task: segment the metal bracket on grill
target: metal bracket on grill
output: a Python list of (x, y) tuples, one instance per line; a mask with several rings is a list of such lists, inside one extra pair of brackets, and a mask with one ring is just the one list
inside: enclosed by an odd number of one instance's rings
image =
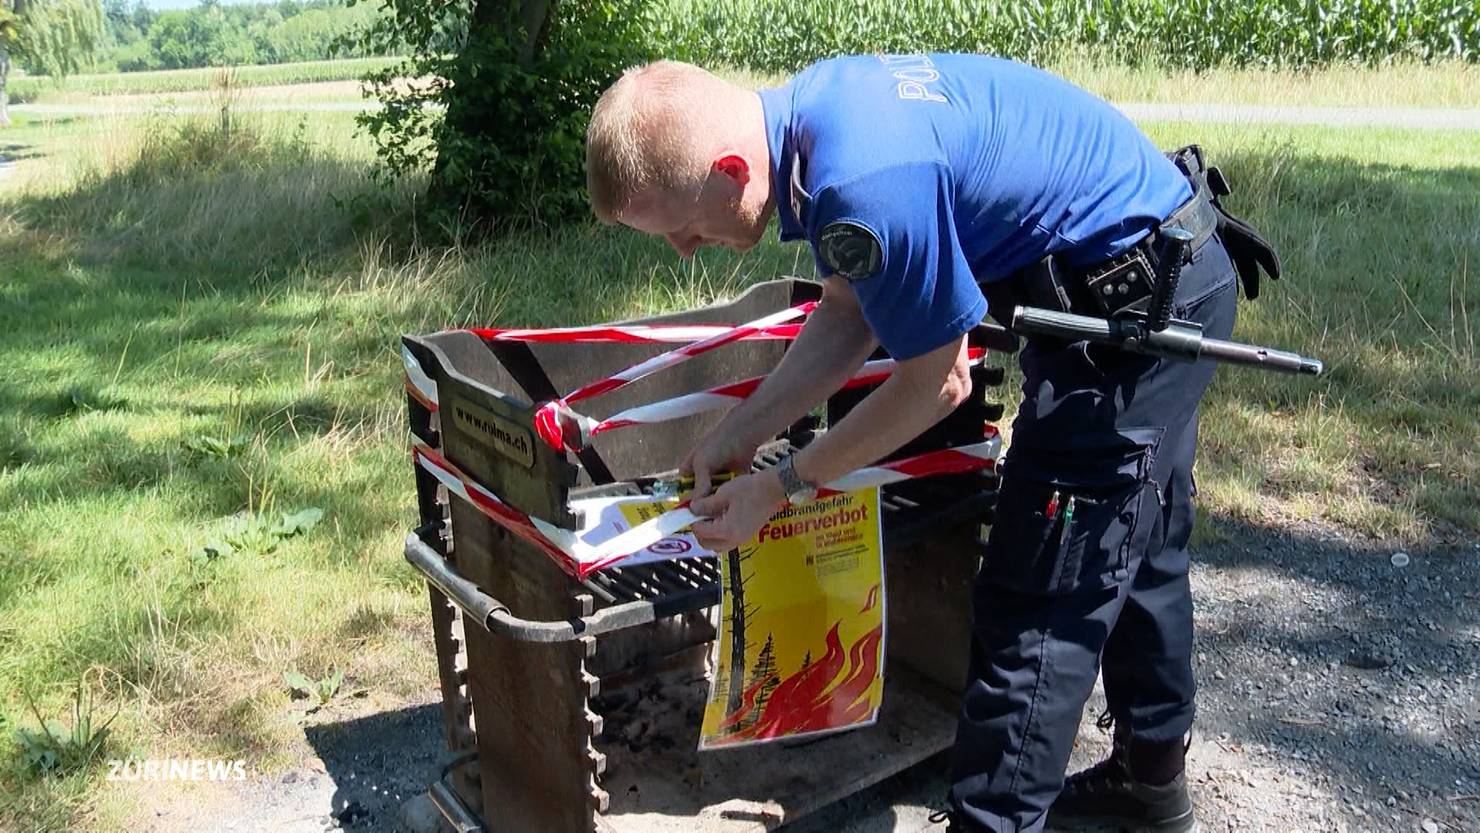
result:
[(486, 833), (486, 828), (481, 824), (458, 796), (457, 792), (445, 778), (432, 784), (428, 790), (428, 796), (438, 811), (456, 833)]
[[(565, 621), (534, 621), (520, 618), (512, 614), (507, 606), (482, 591), (473, 583), (454, 572), (442, 557), (415, 534), (407, 536), (404, 557), (473, 621), (489, 632), (522, 641), (546, 643), (573, 641), (578, 638), (616, 631), (655, 621), (673, 614), (648, 601), (636, 601), (605, 608), (588, 616), (574, 617)], [(695, 594), (698, 607), (713, 605), (719, 601), (717, 584), (711, 592)]]

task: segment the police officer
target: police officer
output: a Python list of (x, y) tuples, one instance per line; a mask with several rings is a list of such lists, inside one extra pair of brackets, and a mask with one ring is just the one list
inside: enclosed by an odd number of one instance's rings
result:
[[(1138, 296), (1157, 265), (1159, 231), (1170, 220), (1195, 234), (1176, 298), (1176, 316), (1201, 322), (1209, 336), (1225, 338), (1233, 328), (1236, 274), (1204, 192), (1109, 104), (1047, 73), (1006, 60), (964, 55), (852, 56), (818, 63), (778, 88), (752, 93), (685, 63), (661, 62), (631, 70), (604, 94), (593, 113), (587, 140), (588, 185), (597, 217), (665, 238), (684, 257), (703, 245), (754, 246), (776, 213), (782, 241), (808, 240), (824, 283), (823, 300), (777, 369), (690, 452), (684, 466), (697, 480), (695, 532), (706, 546), (722, 551), (746, 541), (783, 503), (808, 499), (816, 486), (890, 454), (950, 412), (970, 393), (965, 334), (990, 312), (1001, 315), (1031, 290), (1079, 314), (1102, 314)], [(1164, 361), (1086, 344), (1029, 338), (1020, 355), (1025, 395), (1013, 428), (996, 518), (974, 594), (973, 642), (954, 758), (949, 820), (958, 831), (1038, 831), (1049, 813), (1161, 831), (1195, 830), (1184, 770), (1184, 741), (1193, 719), (1192, 608), (1187, 572), (1198, 408), (1212, 366)], [(898, 361), (897, 371), (838, 424), (775, 469), (734, 479), (710, 493), (714, 472), (747, 471), (757, 448), (837, 390), (879, 345)], [(1084, 704), (1102, 670), (1115, 744), (1109, 759), (1065, 782), (1064, 775)]]

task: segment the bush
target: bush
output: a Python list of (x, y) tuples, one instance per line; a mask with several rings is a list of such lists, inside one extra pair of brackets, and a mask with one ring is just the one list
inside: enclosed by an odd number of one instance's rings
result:
[[(584, 135), (590, 111), (600, 94), (627, 67), (645, 60), (655, 35), (649, 0), (563, 0), (553, 7), (540, 32), (532, 36), (520, 18), (521, 4), (504, 0), (483, 0), (474, 7), (440, 7), (417, 0), (388, 0), (393, 17), (369, 33), (370, 47), (389, 35), (406, 40), (413, 57), (367, 79), (386, 108), (360, 115), (392, 175), (431, 166), (433, 202), (462, 222), (470, 219), (486, 229), (554, 224), (588, 215), (584, 184)], [(444, 118), (427, 104), (445, 106)], [(464, 41), (459, 52), (448, 48)]]

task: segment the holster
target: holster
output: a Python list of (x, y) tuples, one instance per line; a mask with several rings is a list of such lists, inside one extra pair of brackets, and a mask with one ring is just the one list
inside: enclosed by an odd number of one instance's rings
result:
[(1231, 194), (1228, 182), (1219, 168), (1207, 166), (1200, 145), (1189, 145), (1167, 154), (1168, 158), (1181, 170), (1195, 189), (1206, 189), (1217, 212), (1217, 231), (1238, 273), (1248, 299), (1258, 298), (1261, 268), (1273, 279), (1281, 278), (1281, 264), (1278, 255), (1265, 237), (1245, 221), (1229, 212), (1220, 199)]

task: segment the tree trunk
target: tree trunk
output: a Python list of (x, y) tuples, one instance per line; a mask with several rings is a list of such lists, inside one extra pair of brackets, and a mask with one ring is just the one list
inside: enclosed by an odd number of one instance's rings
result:
[[(12, 123), (8, 114), (8, 102), (7, 83), (12, 64), (9, 49), (0, 39), (0, 127), (8, 127)], [(10, 9), (17, 23), (22, 15), (26, 12), (27, 0), (13, 0)], [(0, 8), (3, 8), (4, 0), (0, 0)]]
[(534, 57), (542, 47), (557, 0), (522, 0), (520, 14), (521, 19), (526, 31), (526, 37), (520, 51), (519, 66), (527, 70), (532, 66)]
[[(510, 38), (510, 14), (515, 11), (524, 30), (523, 39), (515, 42), (520, 67), (529, 68), (543, 47), (558, 0), (476, 0), (469, 20), (468, 43), (495, 38)], [(484, 85), (473, 82), (471, 77), (455, 77), (447, 99), (442, 128), (447, 134), (476, 141), (488, 120), (497, 118), (497, 108)], [(450, 180), (444, 175), (450, 160), (446, 151), (439, 150), (432, 172), (428, 198), (433, 205), (459, 208), (474, 218), (486, 220), (486, 206), (476, 205), (467, 191), (467, 182)]]
[(7, 127), (11, 124), (8, 112), (8, 96), (6, 89), (11, 64), (8, 47), (0, 40), (0, 128)]

